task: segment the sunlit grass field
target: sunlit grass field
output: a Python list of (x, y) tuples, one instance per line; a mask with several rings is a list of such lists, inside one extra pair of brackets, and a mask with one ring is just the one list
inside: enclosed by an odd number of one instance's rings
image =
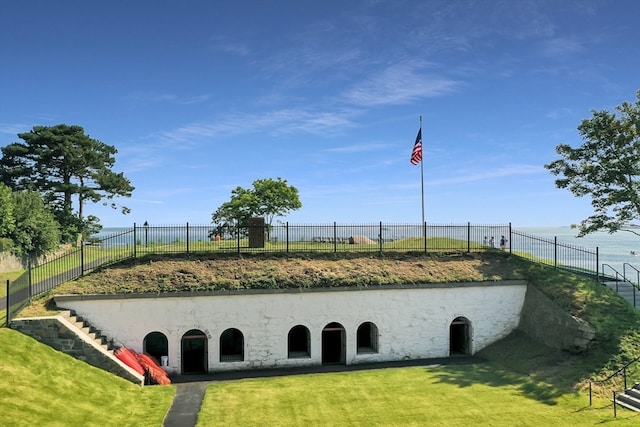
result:
[(600, 399), (589, 407), (588, 395), (559, 389), (548, 383), (502, 370), (489, 363), (472, 365), (462, 365), (396, 368), (352, 372), (305, 375), (215, 383), (208, 387), (198, 421), (198, 426), (403, 426), (583, 426), (605, 424), (616, 426), (640, 425), (640, 414), (620, 410), (615, 419), (611, 403)]
[[(585, 386), (589, 378), (605, 378), (638, 355), (640, 314), (607, 288), (589, 279), (496, 252), (499, 258), (510, 259), (509, 265), (568, 312), (591, 324), (596, 330), (596, 343), (587, 353), (575, 355), (551, 349), (524, 338), (505, 339), (479, 352), (488, 362), (472, 365), (450, 365), (291, 376), (213, 383), (209, 386), (199, 417), (199, 426), (294, 425), (378, 425), (403, 426), (407, 425), (576, 426), (605, 424), (615, 426), (640, 425), (640, 415), (623, 409), (614, 417), (610, 391), (621, 388), (621, 379), (598, 388), (592, 407)], [(0, 329), (0, 425), (161, 425), (176, 387), (138, 387), (75, 360), (8, 329)], [(439, 271), (437, 265), (430, 272), (441, 271), (453, 275), (452, 261), (444, 259)], [(631, 381), (640, 378), (637, 364), (628, 370)], [(306, 263), (330, 262), (331, 259), (304, 257)], [(161, 261), (157, 261), (149, 274), (163, 272)], [(376, 256), (367, 260), (378, 268), (381, 262)], [(270, 259), (267, 266), (273, 267), (278, 259)]]
[(4, 427), (23, 426), (27, 427), (42, 426), (52, 427), (83, 426), (161, 426), (175, 394), (175, 386), (142, 387), (75, 359), (18, 332), (5, 328), (0, 328), (0, 425)]

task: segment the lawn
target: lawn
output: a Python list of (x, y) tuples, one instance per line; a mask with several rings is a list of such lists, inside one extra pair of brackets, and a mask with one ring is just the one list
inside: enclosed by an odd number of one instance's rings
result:
[[(343, 255), (266, 256), (190, 257), (149, 257), (111, 267), (59, 287), (56, 292), (117, 293), (122, 283), (135, 283), (141, 292), (159, 291), (159, 285), (171, 283), (167, 291), (183, 290), (203, 283), (245, 287), (264, 284), (265, 276), (278, 287), (288, 287), (308, 277), (316, 278), (308, 286), (321, 285), (329, 279), (348, 286), (355, 276), (358, 285), (431, 282), (525, 278), (567, 311), (594, 326), (597, 337), (589, 351), (580, 355), (547, 348), (517, 332), (478, 353), (488, 361), (474, 365), (452, 365), (308, 375), (213, 383), (207, 391), (199, 419), (199, 426), (244, 425), (488, 425), (501, 426), (556, 425), (563, 426), (607, 424), (615, 426), (640, 425), (640, 415), (619, 408), (617, 418), (612, 417), (611, 390), (621, 388), (621, 378), (597, 388), (593, 407), (585, 389), (589, 378), (603, 379), (640, 354), (640, 314), (612, 291), (592, 280), (496, 251), (476, 254), (387, 254), (383, 256)], [(67, 357), (13, 331), (0, 328), (0, 413), (16, 425), (104, 425), (161, 425), (175, 387), (139, 387)], [(50, 296), (44, 297), (21, 312), (25, 316), (51, 313)], [(640, 378), (639, 365), (629, 366), (629, 378), (634, 381)]]
[(5, 426), (119, 426), (161, 426), (176, 391), (174, 386), (164, 386), (142, 387), (89, 365), (55, 350), (21, 333), (5, 328), (0, 329), (0, 425)]
[(593, 406), (589, 406), (588, 394), (561, 390), (551, 384), (502, 370), (488, 362), (471, 365), (454, 365), (385, 369), (340, 373), (302, 375), (215, 383), (208, 387), (198, 421), (198, 426), (336, 426), (470, 426), (586, 426), (606, 423), (615, 426), (640, 426), (640, 414), (619, 409), (615, 419), (611, 403), (604, 400), (597, 400)]

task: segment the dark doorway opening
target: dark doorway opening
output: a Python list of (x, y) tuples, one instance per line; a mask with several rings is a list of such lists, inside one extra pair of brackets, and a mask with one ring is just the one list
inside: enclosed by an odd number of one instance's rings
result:
[(357, 334), (357, 354), (378, 353), (378, 330), (375, 324), (368, 322), (364, 322), (358, 327)]
[(163, 356), (168, 357), (168, 342), (167, 338), (163, 333), (159, 332), (151, 332), (144, 337), (143, 344), (143, 351), (151, 356), (160, 364)]
[(463, 317), (459, 317), (454, 319), (450, 326), (450, 356), (463, 355), (467, 355), (471, 354), (471, 329), (469, 320)]
[(181, 349), (182, 371), (183, 374), (197, 374), (206, 373), (208, 369), (207, 356), (207, 337), (202, 331), (194, 329), (189, 331), (183, 335), (181, 342)]
[(346, 364), (346, 348), (345, 329), (340, 323), (333, 322), (326, 325), (322, 331), (322, 364)]
[(242, 332), (234, 328), (230, 328), (223, 332), (220, 338), (220, 362), (243, 361), (244, 359), (244, 338)]
[(288, 358), (306, 358), (310, 357), (310, 334), (308, 328), (301, 325), (297, 325), (290, 330), (288, 336)]

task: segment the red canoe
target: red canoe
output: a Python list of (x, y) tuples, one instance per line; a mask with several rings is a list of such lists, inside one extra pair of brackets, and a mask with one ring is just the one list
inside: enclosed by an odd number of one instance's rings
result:
[(135, 353), (135, 356), (138, 362), (149, 375), (153, 384), (167, 385), (172, 383), (164, 370), (157, 362), (153, 357), (145, 353)]
[(114, 351), (114, 355), (125, 364), (133, 369), (141, 375), (144, 375), (145, 371), (144, 369), (138, 361), (136, 357), (136, 352), (125, 347), (120, 347)]

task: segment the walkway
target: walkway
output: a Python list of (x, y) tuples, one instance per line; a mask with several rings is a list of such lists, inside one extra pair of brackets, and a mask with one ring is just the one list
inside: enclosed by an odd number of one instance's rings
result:
[(208, 374), (184, 375), (171, 375), (172, 383), (176, 385), (177, 391), (173, 402), (164, 421), (164, 427), (190, 427), (196, 425), (198, 415), (206, 389), (213, 382), (235, 380), (250, 378), (258, 378), (319, 373), (340, 372), (418, 366), (436, 367), (443, 365), (455, 365), (481, 363), (483, 359), (471, 356), (459, 356), (459, 357), (424, 359), (393, 362), (384, 362), (349, 365), (327, 365), (303, 367), (288, 367), (254, 370), (219, 372)]

